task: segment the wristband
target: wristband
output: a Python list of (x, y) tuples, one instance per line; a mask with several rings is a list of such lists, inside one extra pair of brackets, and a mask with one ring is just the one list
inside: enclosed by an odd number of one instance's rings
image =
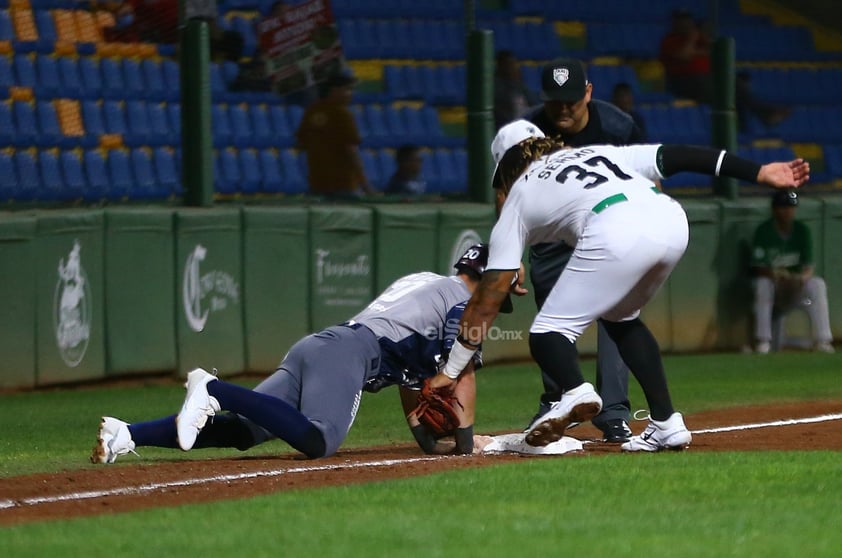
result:
[(420, 424), (410, 428), (410, 429), (418, 444), (424, 452), (426, 454), (432, 454), (436, 444), (436, 442), (432, 434), (422, 425)]
[(457, 341), (453, 345), (450, 351), (447, 362), (442, 372), (448, 377), (453, 380), (457, 379), (462, 371), (468, 364), (476, 351), (476, 348), (470, 348)]
[(473, 425), (463, 428), (457, 428), (455, 434), (455, 454), (473, 454)]

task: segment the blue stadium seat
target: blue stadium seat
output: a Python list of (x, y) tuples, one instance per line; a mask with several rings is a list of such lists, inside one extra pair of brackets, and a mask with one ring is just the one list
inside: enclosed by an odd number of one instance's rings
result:
[(284, 180), (278, 152), (273, 149), (262, 149), (259, 153), (259, 158), (262, 180), (261, 191), (268, 193), (278, 193), (283, 191)]
[(377, 158), (380, 170), (380, 173), (383, 180), (384, 188), (397, 170), (397, 164), (395, 158), (395, 151), (391, 149), (381, 149), (377, 154)]
[(16, 84), (16, 80), (11, 61), (9, 57), (5, 56), (0, 56), (0, 88), (6, 89), (15, 85)]
[(14, 57), (14, 64), (16, 79), (15, 85), (19, 86), (34, 88), (37, 82), (35, 67), (31, 56), (24, 54), (16, 54)]
[(39, 192), (38, 197), (40, 200), (61, 201), (67, 201), (69, 199), (69, 193), (65, 188), (58, 155), (58, 150), (54, 149), (40, 150), (38, 158), (38, 167), (42, 182), (42, 188)]
[(16, 126), (13, 114), (12, 105), (10, 101), (0, 101), (0, 145), (7, 146), (12, 145), (16, 142), (17, 138)]
[(213, 140), (213, 145), (216, 149), (231, 145), (233, 135), (231, 122), (227, 105), (221, 104), (213, 104), (211, 110), (211, 120)]
[(102, 106), (106, 132), (110, 134), (120, 134), (126, 137), (128, 132), (128, 126), (126, 120), (124, 102), (115, 100), (105, 100)]
[(257, 193), (260, 190), (263, 178), (257, 152), (255, 149), (248, 148), (239, 150), (238, 154), (239, 164), (241, 171), (241, 183), (240, 188), (242, 193), (249, 194)]
[(109, 197), (110, 193), (110, 182), (104, 154), (101, 149), (87, 149), (84, 154), (84, 162), (85, 172), (88, 180), (88, 184), (84, 194), (85, 201), (101, 201)]
[(19, 149), (14, 155), (18, 181), (18, 187), (16, 192), (15, 199), (21, 201), (29, 201), (36, 200), (41, 189), (41, 181), (35, 151), (32, 149)]
[(80, 57), (78, 63), (79, 69), (84, 87), (85, 96), (89, 99), (98, 99), (102, 97), (102, 76), (100, 70), (99, 63), (93, 57)]
[(81, 113), (87, 136), (98, 137), (106, 133), (102, 110), (101, 102), (93, 100), (85, 100), (81, 102)]
[(124, 137), (125, 144), (129, 147), (137, 147), (145, 145), (149, 145), (152, 134), (150, 127), (150, 118), (145, 101), (134, 100), (130, 100), (125, 102), (125, 113), (127, 128), (127, 133)]
[(122, 63), (122, 59), (104, 58), (100, 62), (100, 70), (102, 78), (102, 96), (106, 99), (126, 99), (126, 84), (123, 73)]
[(214, 102), (222, 102), (227, 100), (228, 87), (224, 80), (220, 66), (218, 63), (211, 63), (209, 71), (209, 76), (211, 91), (211, 96)]
[(364, 105), (363, 113), (368, 129), (367, 145), (376, 148), (391, 146), (397, 138), (391, 134), (385, 119), (384, 111), (381, 106), (374, 104)]
[(17, 131), (16, 133), (15, 144), (20, 147), (33, 146), (37, 144), (39, 140), (39, 135), (36, 120), (34, 102), (16, 101), (13, 104), (13, 109)]
[(304, 110), (301, 106), (295, 105), (290, 105), (287, 107), (288, 119), (293, 135), (299, 127), (303, 117)]
[(170, 127), (166, 111), (166, 105), (158, 102), (148, 102), (146, 106), (148, 117), (148, 129), (149, 133), (148, 140), (148, 144), (152, 146), (157, 146), (178, 143), (179, 139), (175, 136)]
[(289, 122), (286, 107), (282, 105), (273, 105), (268, 108), (270, 122), (275, 134), (278, 147), (291, 147), (294, 143), (294, 135), (293, 130)]
[(139, 61), (131, 58), (125, 58), (122, 62), (123, 75), (125, 86), (124, 98), (129, 99), (145, 99), (149, 97), (149, 92), (145, 82), (144, 74)]
[[(0, 176), (3, 176), (3, 180), (0, 180), (0, 202), (4, 202), (16, 198), (19, 184), (15, 162), (13, 157), (13, 153), (9, 150), (0, 150)], [(1, 127), (3, 122), (0, 122)]]
[(170, 97), (169, 100), (176, 100), (180, 98), (180, 91), (181, 87), (180, 80), (180, 73), (178, 63), (173, 60), (166, 59), (161, 62), (164, 80), (167, 90), (175, 97)]
[(239, 149), (250, 147), (255, 145), (254, 135), (251, 124), (247, 107), (243, 105), (233, 105), (229, 107), (229, 114), (231, 125), (232, 141), (233, 145)]
[(241, 191), (242, 174), (239, 163), (236, 150), (232, 148), (227, 148), (220, 151), (218, 155), (219, 158), (220, 174), (221, 181), (217, 182), (217, 192), (228, 194), (233, 194)]
[(271, 146), (275, 144), (275, 134), (272, 128), (269, 111), (265, 105), (253, 104), (248, 107), (250, 121), (253, 134), (253, 144), (257, 147), (263, 148)]
[(39, 38), (42, 40), (55, 43), (57, 39), (57, 34), (54, 20), (50, 11), (46, 9), (36, 9), (34, 12), (35, 23)]
[(363, 166), (364, 172), (371, 185), (377, 190), (382, 190), (385, 185), (381, 172), (379, 162), (376, 157), (375, 152), (370, 149), (362, 149), (360, 152), (361, 161)]
[(83, 164), (80, 152), (76, 150), (63, 150), (60, 156), (62, 172), (64, 179), (65, 187), (68, 194), (68, 199), (82, 199), (87, 188), (87, 182), (83, 168)]
[(164, 101), (171, 100), (173, 101), (178, 100), (178, 91), (171, 92), (168, 87), (165, 80), (162, 63), (152, 59), (144, 59), (140, 64), (146, 89), (146, 94), (150, 100), (155, 100)]
[(151, 154), (147, 148), (138, 148), (131, 151), (131, 164), (134, 177), (134, 187), (130, 194), (131, 199), (152, 199), (163, 197), (154, 173)]
[(429, 145), (430, 143), (422, 115), (420, 110), (412, 107), (403, 107), (400, 109), (403, 116), (403, 121), (406, 123), (407, 131), (406, 139), (408, 143), (414, 143), (420, 145)]
[(173, 151), (165, 146), (154, 149), (153, 153), (154, 167), (159, 189), (163, 196), (166, 196), (178, 192), (181, 188), (181, 183)]
[(383, 74), (384, 88), (388, 96), (392, 100), (401, 100), (409, 98), (408, 87), (407, 88), (405, 66), (400, 65), (388, 64), (383, 67)]
[(82, 79), (76, 59), (72, 57), (59, 57), (57, 61), (57, 67), (62, 95), (64, 97), (79, 99), (85, 97), (85, 89), (83, 85)]
[(16, 39), (16, 35), (12, 21), (8, 10), (4, 8), (0, 10), (0, 41), (12, 41)]
[(107, 162), (108, 174), (110, 185), (109, 199), (117, 200), (122, 199), (130, 199), (135, 187), (128, 151), (124, 149), (113, 149), (108, 152)]
[(434, 151), (425, 151), (423, 155), (421, 175), (427, 184), (427, 192), (432, 193), (440, 193), (444, 191), (444, 185), (438, 165), (439, 161), (434, 155)]
[(280, 162), (283, 170), (284, 180), (282, 190), (285, 193), (297, 194), (306, 192), (308, 189), (307, 181), (299, 158), (296, 152), (290, 149), (285, 149), (280, 152)]
[(396, 144), (400, 144), (406, 142), (407, 128), (400, 110), (388, 104), (383, 110), (383, 114), (388, 133), (393, 137)]
[(171, 102), (167, 104), (168, 119), (171, 130), (178, 142), (180, 142), (181, 134), (181, 108), (179, 103)]
[(451, 150), (444, 148), (438, 148), (428, 155), (436, 160), (435, 166), (439, 174), (439, 191), (445, 193), (462, 190), (462, 185), (459, 180), (460, 174), (457, 168), (455, 159)]
[(34, 91), (37, 98), (51, 98), (59, 96), (64, 97), (66, 96), (62, 90), (60, 80), (56, 59), (51, 56), (42, 55), (37, 57), (35, 62), (37, 81)]
[(67, 136), (63, 134), (60, 126), (56, 109), (51, 101), (37, 101), (36, 107), (38, 126), (38, 132), (36, 142), (40, 147), (50, 147), (54, 146), (71, 147), (78, 142), (78, 138)]

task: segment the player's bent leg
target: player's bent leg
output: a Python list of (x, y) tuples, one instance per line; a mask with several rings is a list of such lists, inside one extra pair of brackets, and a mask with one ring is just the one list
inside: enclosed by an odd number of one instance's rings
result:
[(653, 419), (660, 420), (667, 420), (674, 412), (660, 354), (659, 345), (650, 331), (638, 317), (630, 321), (614, 322), (606, 320), (601, 320), (608, 333), (617, 345), (623, 359), (628, 365), (644, 392)]

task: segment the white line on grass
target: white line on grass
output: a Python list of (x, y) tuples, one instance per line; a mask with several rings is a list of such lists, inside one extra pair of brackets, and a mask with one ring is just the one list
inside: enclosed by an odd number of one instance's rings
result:
[[(444, 458), (439, 456), (422, 457), (357, 463), (338, 464), (257, 471), (244, 473), (221, 475), (147, 484), (133, 487), (127, 487), (104, 490), (89, 491), (41, 497), (30, 497), (14, 500), (10, 499), (0, 500), (0, 509), (29, 506), (67, 501), (74, 501), (111, 496), (134, 495), (181, 486), (193, 486), (215, 482), (227, 482), (262, 477), (273, 477), (288, 474), (385, 466), (437, 460)], [(695, 430), (691, 434), (701, 434), (714, 433), (822, 422), (842, 419), (842, 414), (830, 414), (800, 419), (789, 419), (769, 422)]]

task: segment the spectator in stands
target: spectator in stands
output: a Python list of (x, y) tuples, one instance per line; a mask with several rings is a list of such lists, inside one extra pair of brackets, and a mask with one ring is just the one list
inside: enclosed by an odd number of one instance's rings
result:
[(494, 86), (494, 113), (496, 130), (510, 122), (521, 117), (529, 108), (541, 102), (538, 95), (526, 85), (522, 76), (519, 62), (514, 53), (508, 50), (502, 50), (497, 53)]
[(640, 112), (636, 109), (635, 104), (634, 92), (630, 84), (626, 82), (618, 82), (615, 86), (612, 92), (612, 103), (632, 118), (644, 137), (646, 137), (646, 127), (644, 119)]
[(306, 152), (310, 193), (331, 198), (347, 198), (358, 197), (361, 191), (368, 194), (375, 193), (364, 172), (359, 150), (361, 138), (354, 116), (349, 107), (356, 79), (347, 73), (338, 73), (323, 83), (321, 98), (309, 106), (305, 111), (296, 134), (298, 147)]
[(396, 156), (397, 169), (388, 182), (385, 193), (397, 195), (414, 196), (423, 195), (426, 191), (426, 181), (421, 177), (421, 173), (423, 161), (420, 147), (413, 144), (404, 144), (397, 149)]
[(777, 190), (772, 198), (772, 217), (759, 225), (754, 234), (751, 256), (751, 266), (754, 277), (754, 305), (756, 352), (763, 354), (770, 352), (772, 344), (772, 316), (782, 316), (796, 308), (804, 308), (811, 319), (815, 350), (833, 354), (832, 335), (830, 327), (826, 285), (823, 279), (814, 275), (813, 252), (811, 233), (806, 224), (795, 218), (798, 196), (794, 190)]
[(252, 58), (238, 63), (238, 72), (236, 77), (230, 87), (230, 91), (244, 91), (271, 92), (273, 88), (272, 80), (267, 76), (265, 60), (260, 52), (256, 52)]
[(661, 40), (660, 49), (660, 60), (663, 65), (666, 89), (678, 98), (691, 99), (700, 103), (711, 103), (713, 96), (713, 85), (710, 60), (711, 42), (701, 25), (695, 20), (690, 12), (680, 9), (672, 12), (671, 29)]
[(792, 109), (759, 99), (753, 94), (751, 82), (751, 74), (747, 71), (739, 71), (736, 76), (735, 108), (737, 112), (739, 129), (743, 132), (749, 132), (751, 128), (750, 123), (750, 116), (754, 114), (765, 126), (774, 126), (788, 117)]

